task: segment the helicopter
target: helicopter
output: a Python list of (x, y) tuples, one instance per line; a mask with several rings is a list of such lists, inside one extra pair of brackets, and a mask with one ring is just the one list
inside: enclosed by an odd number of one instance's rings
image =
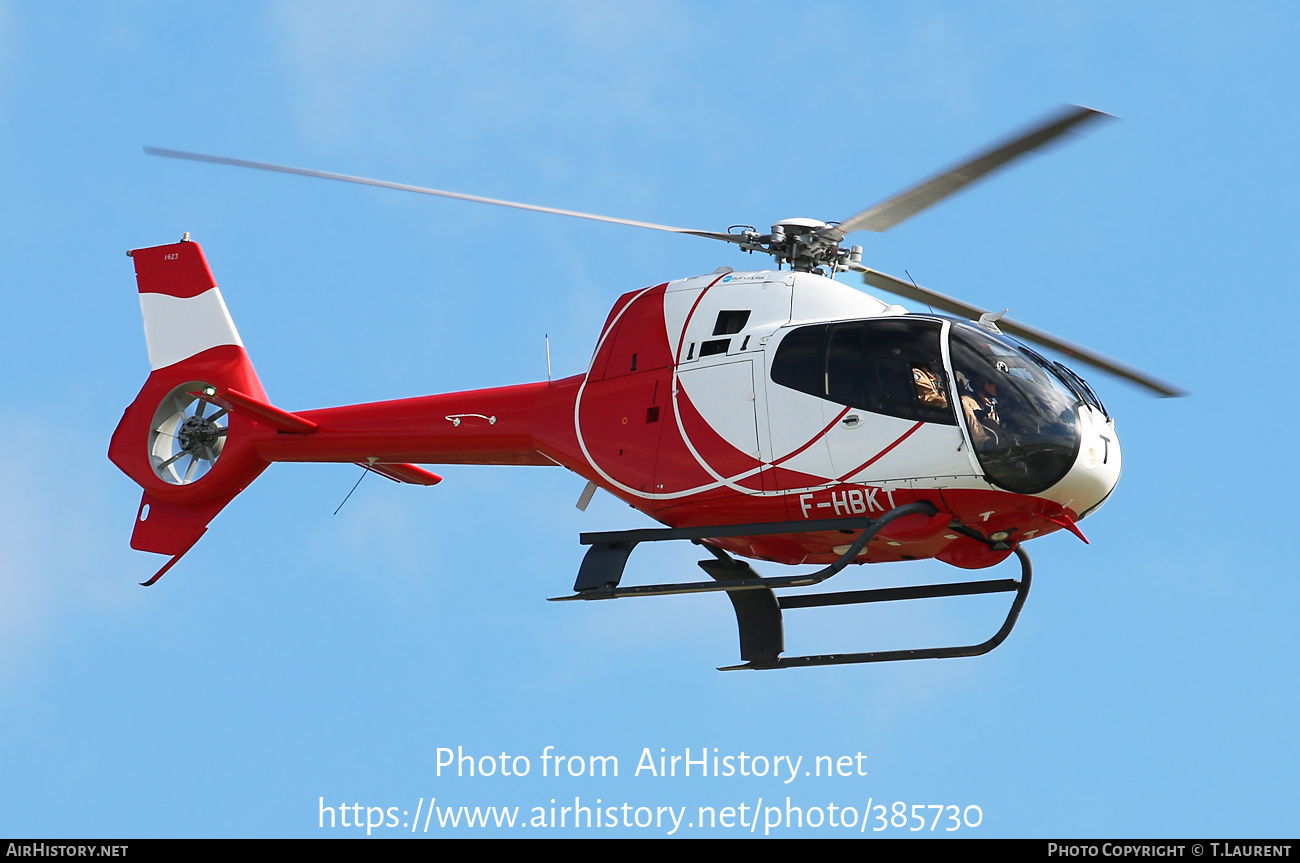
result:
[[(147, 154), (349, 182), (714, 239), (774, 258), (775, 267), (751, 271), (719, 270), (628, 292), (614, 302), (585, 372), (557, 380), (295, 412), (274, 406), (260, 383), (200, 246), (186, 234), (179, 243), (132, 250), (152, 371), (112, 435), (108, 458), (143, 489), (130, 546), (170, 557), (144, 585), (153, 585), (197, 543), (217, 514), (274, 462), (351, 462), (396, 482), (434, 486), (442, 478), (420, 464), (559, 465), (588, 480), (577, 505), (583, 511), (599, 488), (628, 503), (664, 527), (582, 533), (587, 548), (571, 593), (554, 601), (585, 601), (700, 593), (726, 593), (736, 614), (742, 662), (719, 670), (787, 668), (981, 655), (1003, 643), (1019, 618), (1033, 578), (1025, 542), (1065, 529), (1087, 542), (1078, 524), (1104, 504), (1118, 482), (1122, 460), (1114, 419), (1083, 377), (1030, 346), (1046, 347), (1166, 397), (1182, 391), (1137, 370), (1031, 327), (863, 265), (861, 247), (841, 245), (856, 230), (884, 231), (1027, 153), (1109, 115), (1071, 105), (964, 162), (838, 223), (798, 217), (779, 221), (766, 234), (746, 225), (720, 232), (686, 229), (274, 164), (148, 147)], [(785, 656), (783, 611), (992, 593), (1014, 594), (1001, 628), (982, 643), (900, 650)], [(805, 591), (853, 565), (935, 559), (968, 571), (994, 566), (1015, 555), (1020, 577), (826, 593)], [(638, 544), (663, 541), (692, 541), (711, 555), (699, 563), (709, 580), (624, 586), (624, 567)], [(868, 286), (927, 304), (932, 313), (913, 313), (834, 279), (841, 272), (859, 272)], [(745, 559), (788, 565), (819, 565), (815, 573), (762, 576)]]

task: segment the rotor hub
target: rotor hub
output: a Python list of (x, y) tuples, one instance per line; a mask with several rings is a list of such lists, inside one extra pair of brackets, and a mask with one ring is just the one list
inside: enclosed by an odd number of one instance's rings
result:
[(177, 442), (181, 450), (186, 453), (195, 453), (206, 448), (210, 449), (215, 446), (225, 430), (210, 419), (198, 416), (191, 416), (184, 420), (176, 435)]
[(773, 225), (769, 234), (760, 234), (753, 230), (743, 232), (744, 240), (740, 243), (742, 250), (770, 254), (777, 259), (778, 265), (788, 262), (793, 270), (812, 272), (827, 266), (833, 271), (853, 268), (861, 262), (861, 247), (856, 245), (846, 250), (839, 245), (846, 235), (838, 229), (837, 224), (809, 218), (791, 218), (780, 221)]

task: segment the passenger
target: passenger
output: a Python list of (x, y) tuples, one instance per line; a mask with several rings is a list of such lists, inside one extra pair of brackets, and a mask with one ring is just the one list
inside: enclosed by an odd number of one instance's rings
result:
[(916, 392), (916, 396), (919, 402), (927, 406), (942, 409), (948, 408), (948, 400), (936, 375), (931, 369), (925, 366), (913, 366), (912, 369)]

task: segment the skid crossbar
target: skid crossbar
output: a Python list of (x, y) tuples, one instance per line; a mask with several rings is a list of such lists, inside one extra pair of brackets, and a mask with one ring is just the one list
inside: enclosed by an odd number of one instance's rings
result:
[[(666, 528), (580, 534), (580, 543), (591, 546), (581, 565), (572, 596), (556, 597), (551, 601), (600, 600), (639, 596), (664, 595), (813, 586), (831, 577), (853, 561), (873, 538), (892, 521), (910, 514), (935, 515), (938, 510), (927, 500), (896, 507), (875, 520), (867, 517), (683, 528)], [(814, 573), (770, 578), (751, 576), (708, 582), (678, 583), (619, 587), (626, 561), (639, 542), (682, 540), (699, 541), (703, 539), (844, 530), (863, 529), (861, 534), (835, 562)]]

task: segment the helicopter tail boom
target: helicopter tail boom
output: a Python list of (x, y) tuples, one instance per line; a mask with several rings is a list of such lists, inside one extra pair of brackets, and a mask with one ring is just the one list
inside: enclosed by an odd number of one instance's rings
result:
[(554, 461), (539, 452), (534, 441), (536, 417), (541, 400), (566, 382), (542, 382), (304, 411), (289, 416), (314, 427), (309, 434), (261, 435), (255, 445), (260, 456), (271, 462), (350, 462), (379, 468), (406, 463), (506, 465), (555, 465)]
[(397, 482), (433, 486), (442, 477), (410, 463), (555, 465), (534, 443), (538, 407), (576, 389), (576, 380), (539, 383), (292, 413), (271, 404), (251, 363), (199, 245), (185, 238), (179, 243), (133, 251), (151, 371), (141, 391), (125, 411), (108, 447), (110, 460), (143, 489), (131, 542), (133, 548), (172, 556), (165, 566), (145, 584), (152, 584), (198, 542), (212, 519), (273, 462), (352, 462)]

